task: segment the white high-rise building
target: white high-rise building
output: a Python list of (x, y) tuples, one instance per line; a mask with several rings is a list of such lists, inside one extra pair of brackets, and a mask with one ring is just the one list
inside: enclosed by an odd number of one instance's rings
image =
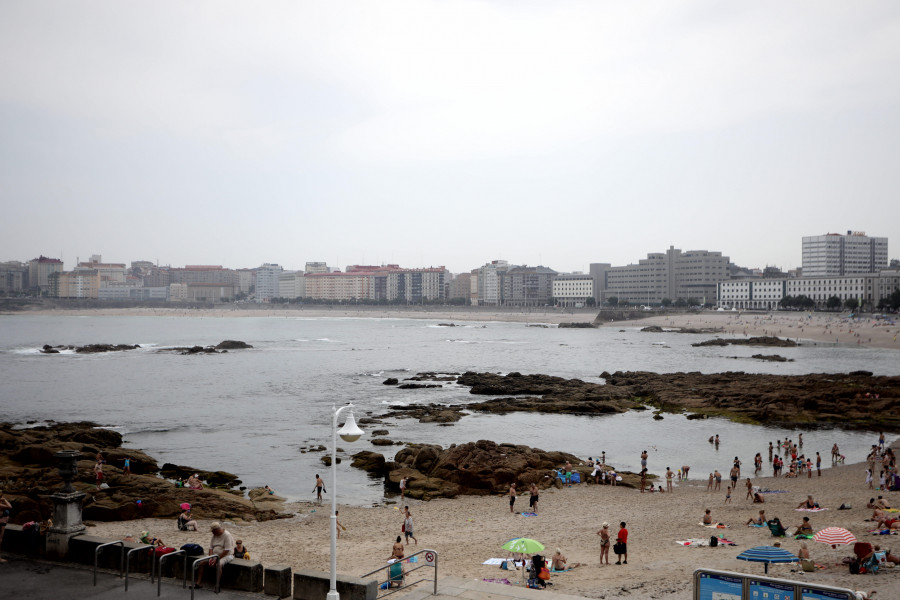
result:
[(283, 268), (276, 264), (265, 263), (257, 269), (255, 299), (256, 303), (268, 303), (271, 299), (279, 296), (279, 279)]
[(877, 272), (888, 267), (888, 237), (869, 237), (863, 232), (848, 231), (846, 235), (828, 233), (830, 234), (817, 236), (806, 236), (802, 238), (802, 277), (834, 277), (857, 274), (868, 274)]
[(501, 273), (509, 270), (509, 265), (507, 261), (503, 260), (495, 260), (484, 265), (478, 269), (477, 285), (478, 295), (478, 304), (500, 306), (502, 303), (502, 288)]

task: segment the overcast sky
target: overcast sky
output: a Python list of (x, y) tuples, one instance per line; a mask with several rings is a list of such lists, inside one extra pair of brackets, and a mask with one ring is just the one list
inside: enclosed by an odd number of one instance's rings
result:
[(0, 12), (0, 260), (28, 260), (41, 254), (63, 258), (67, 268), (97, 252), (108, 262), (150, 260), (172, 265), (215, 264), (238, 268), (270, 262), (301, 269), (306, 261), (326, 261), (331, 265), (397, 263), (407, 267), (444, 265), (458, 273), (496, 259), (569, 271), (586, 270), (590, 262), (630, 263), (668, 248), (717, 250), (743, 266), (800, 266), (802, 236), (856, 230), (890, 238), (889, 256), (900, 258), (900, 2), (551, 1), (167, 2), (5, 1)]

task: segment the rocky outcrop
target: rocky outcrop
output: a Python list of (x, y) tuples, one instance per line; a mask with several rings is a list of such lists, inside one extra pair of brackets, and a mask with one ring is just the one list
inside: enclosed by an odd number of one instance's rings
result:
[(387, 413), (383, 415), (383, 418), (413, 418), (417, 419), (422, 423), (427, 423), (431, 422), (440, 423), (453, 423), (462, 418), (464, 405), (442, 405), (431, 403), (426, 405), (391, 405), (390, 409)]
[(793, 362), (795, 359), (789, 359), (780, 355), (771, 355), (755, 354), (750, 357), (758, 360), (773, 362)]
[[(50, 495), (62, 487), (57, 461), (53, 455), (60, 450), (76, 450), (84, 455), (78, 463), (78, 473), (73, 485), (76, 490), (86, 493), (83, 517), (87, 520), (120, 520), (149, 517), (176, 518), (183, 502), (192, 503), (197, 518), (222, 519), (266, 520), (280, 516), (272, 507), (257, 507), (238, 490), (214, 489), (193, 490), (177, 487), (170, 481), (159, 477), (157, 461), (140, 450), (121, 448), (122, 436), (116, 431), (97, 427), (91, 422), (55, 424), (27, 429), (15, 429), (9, 424), (0, 424), (0, 480), (4, 481), (3, 491), (13, 506), (11, 521), (15, 523), (46, 519), (52, 515), (53, 508)], [(213, 472), (167, 464), (163, 466), (174, 477), (197, 473), (209, 483), (225, 487), (241, 484), (234, 475), (220, 471)], [(104, 483), (100, 490), (96, 487), (93, 469), (99, 452), (104, 458)], [(131, 476), (123, 475), (124, 459), (130, 458)]]
[(572, 322), (570, 323), (559, 323), (557, 328), (596, 328), (600, 325), (590, 322)]
[(249, 349), (254, 347), (246, 343), (247, 342), (232, 340), (225, 340), (214, 346), (218, 350), (226, 350), (245, 349)]
[(229, 340), (225, 340), (214, 346), (201, 346), (197, 345), (190, 347), (179, 347), (163, 348), (157, 351), (163, 353), (175, 353), (183, 355), (227, 353), (229, 350), (240, 349), (246, 349), (254, 347), (242, 341)]
[[(568, 461), (585, 481), (592, 468), (580, 465), (581, 459), (573, 455), (560, 452), (550, 452), (521, 445), (503, 444), (482, 440), (459, 445), (453, 445), (446, 449), (436, 445), (424, 444), (412, 444), (397, 453), (394, 462), (384, 463), (386, 489), (399, 493), (399, 482), (405, 476), (408, 480), (405, 496), (426, 500), (439, 497), (455, 497), (461, 495), (507, 494), (511, 484), (516, 482), (521, 494), (527, 495), (528, 486), (534, 482), (541, 490), (556, 485), (555, 470), (564, 467)], [(635, 474), (625, 473), (621, 485), (634, 487), (639, 480)], [(358, 460), (355, 454), (353, 466), (361, 468), (373, 461), (370, 453)]]
[(397, 378), (388, 378), (383, 381), (383, 385), (397, 385), (399, 382)]
[(820, 426), (826, 424), (900, 432), (900, 377), (875, 376), (865, 371), (842, 374), (776, 375), (733, 372), (710, 374), (696, 373), (604, 372), (605, 385), (544, 375), (522, 375), (514, 372), (504, 376), (491, 373), (464, 373), (457, 382), (471, 387), (471, 393), (502, 396), (484, 402), (465, 405), (464, 410), (501, 413), (525, 411), (570, 414), (600, 414), (634, 409), (649, 404), (667, 411), (686, 411), (724, 416), (742, 421), (786, 425)]
[(701, 328), (679, 327), (664, 328), (659, 326), (646, 326), (640, 330), (641, 332), (662, 333), (675, 333), (698, 334), (703, 334), (718, 333), (722, 332), (722, 328)]
[(795, 347), (799, 344), (792, 340), (779, 338), (776, 336), (757, 336), (759, 337), (741, 338), (719, 338), (691, 344), (695, 347), (714, 346), (740, 345), (751, 346), (782, 347)]
[(46, 345), (42, 347), (41, 352), (47, 354), (57, 354), (62, 350), (72, 350), (78, 353), (82, 353), (89, 354), (131, 350), (140, 348), (140, 345), (116, 344), (91, 344), (83, 346), (63, 345), (54, 346)]

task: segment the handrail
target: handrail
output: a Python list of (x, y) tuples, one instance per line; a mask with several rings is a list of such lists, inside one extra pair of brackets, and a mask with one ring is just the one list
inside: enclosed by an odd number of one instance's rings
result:
[(100, 551), (105, 547), (115, 545), (122, 545), (123, 550), (120, 562), (120, 577), (122, 576), (124, 569), (124, 541), (120, 540), (106, 543), (100, 545), (95, 548), (93, 579), (93, 585), (97, 586), (97, 581), (98, 559)]
[[(156, 546), (152, 545), (147, 545), (132, 549), (128, 551), (126, 559), (125, 578), (125, 591), (128, 591), (129, 576), (131, 555), (136, 552), (148, 549), (152, 549)], [(152, 577), (151, 582), (152, 584)]]
[(161, 584), (163, 561), (167, 559), (180, 554), (184, 556), (183, 581), (183, 589), (186, 589), (187, 573), (187, 563), (188, 557), (186, 551), (182, 549), (161, 556), (159, 560), (159, 572), (157, 580), (157, 596), (161, 596)]
[(196, 582), (196, 576), (197, 566), (204, 561), (214, 560), (214, 564), (216, 567), (216, 580), (215, 593), (219, 593), (220, 589), (220, 571), (218, 568), (218, 564), (220, 561), (220, 556), (216, 554), (211, 555), (202, 557), (195, 560), (192, 565), (192, 574), (191, 581), (192, 579), (191, 592), (191, 600), (193, 600), (195, 587), (197, 586), (193, 583)]
[[(437, 595), (438, 567), (438, 552), (432, 549), (423, 549), (399, 561), (400, 563), (415, 564), (407, 562), (412, 558), (424, 553), (429, 561), (402, 572), (404, 580), (411, 573), (419, 569), (426, 567), (434, 567), (433, 590), (433, 595)], [(390, 586), (391, 581), (390, 572), (391, 563), (361, 576), (362, 580), (383, 570), (387, 570), (387, 577), (386, 582), (379, 582), (379, 591), (382, 584), (388, 583), (388, 591), (378, 597), (384, 597), (397, 592), (402, 588), (391, 590)], [(423, 581), (430, 581), (427, 577), (404, 584), (407, 588)]]

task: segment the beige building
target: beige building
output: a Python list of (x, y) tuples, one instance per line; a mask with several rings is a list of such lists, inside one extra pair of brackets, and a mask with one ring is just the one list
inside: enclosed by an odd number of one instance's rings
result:
[(568, 306), (585, 305), (589, 299), (594, 300), (595, 296), (595, 280), (592, 275), (581, 273), (559, 273), (553, 281), (552, 293), (555, 304), (562, 306)]
[(48, 291), (50, 287), (49, 276), (55, 273), (60, 273), (65, 269), (62, 260), (45, 257), (41, 255), (39, 258), (32, 259), (29, 263), (28, 284), (29, 288), (38, 288), (42, 291)]
[(369, 299), (373, 298), (374, 275), (369, 272), (352, 272), (348, 273), (340, 272), (312, 272), (305, 275), (306, 297), (314, 299), (337, 301), (347, 301)]
[(459, 299), (464, 299), (468, 303), (471, 295), (472, 275), (469, 273), (459, 273), (450, 282), (449, 286), (448, 297), (450, 300)]
[(78, 263), (74, 270), (76, 271), (87, 270), (96, 270), (100, 274), (101, 288), (111, 284), (125, 284), (127, 273), (126, 263), (102, 263), (102, 255), (92, 255), (91, 260)]
[(82, 269), (74, 271), (54, 273), (50, 276), (49, 283), (51, 294), (59, 298), (98, 299), (101, 285), (101, 276), (99, 270), (89, 269)]

